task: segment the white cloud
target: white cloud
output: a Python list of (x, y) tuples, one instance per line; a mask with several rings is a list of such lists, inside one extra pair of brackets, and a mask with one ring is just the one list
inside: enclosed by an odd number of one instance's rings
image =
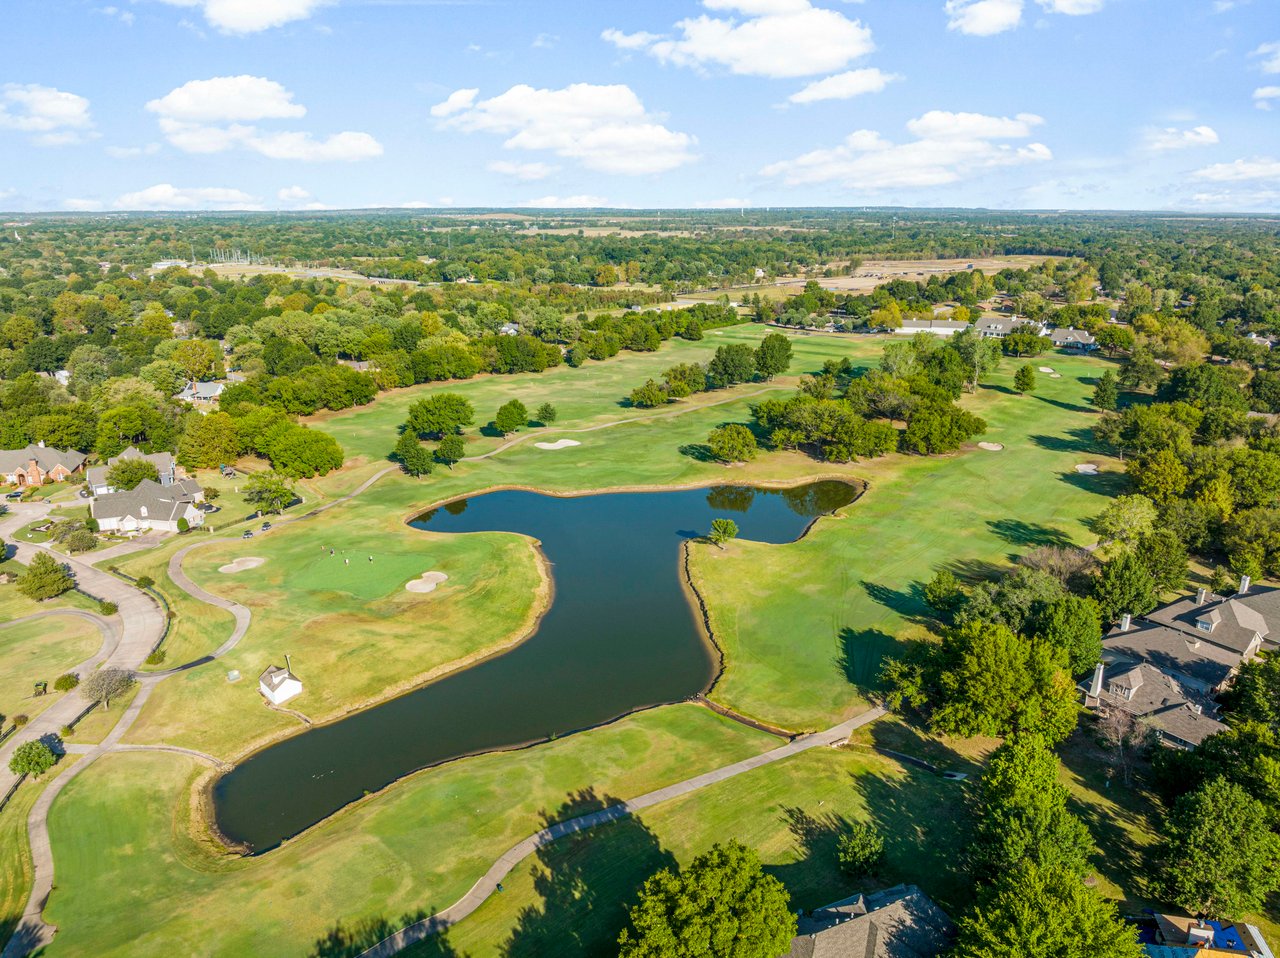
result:
[(159, 152), (161, 147), (160, 143), (150, 143), (143, 146), (132, 146), (128, 147), (116, 146), (107, 146), (104, 151), (113, 158), (121, 159), (134, 158), (145, 155), (153, 155)]
[[(1014, 29), (1020, 25), (1025, 4), (1023, 0), (947, 0), (943, 8), (949, 19), (948, 28), (970, 35), (988, 36)], [(1039, 6), (1049, 13), (1077, 16), (1096, 13), (1102, 9), (1107, 0), (1037, 0)]]
[(532, 48), (543, 49), (548, 49), (554, 47), (561, 37), (557, 35), (546, 33), (540, 33), (534, 39), (531, 44)]
[(1257, 157), (1248, 159), (1238, 159), (1229, 163), (1217, 163), (1196, 171), (1193, 175), (1197, 178), (1217, 182), (1235, 182), (1261, 180), (1273, 180), (1280, 181), (1280, 160), (1264, 157)]
[(330, 0), (161, 0), (173, 6), (201, 9), (207, 22), (220, 31), (235, 34), (244, 34), (258, 32), (309, 17)]
[(84, 198), (69, 198), (63, 201), (63, 206), (65, 210), (76, 212), (90, 212), (102, 210), (105, 204), (100, 200)]
[(1280, 86), (1265, 86), (1256, 89), (1253, 94), (1253, 99), (1256, 107), (1263, 110), (1271, 110), (1271, 100), (1280, 99)]
[(520, 205), (527, 208), (550, 209), (593, 208), (608, 207), (608, 201), (603, 197), (591, 195), (580, 194), (565, 197), (555, 196), (546, 196), (526, 201)]
[(989, 36), (1015, 28), (1020, 24), (1024, 0), (947, 0), (944, 9), (949, 18), (948, 29), (975, 36)]
[(1219, 143), (1219, 137), (1215, 130), (1205, 124), (1193, 128), (1181, 129), (1173, 127), (1148, 130), (1145, 136), (1145, 144), (1147, 149), (1158, 152), (1175, 150), (1193, 147), (1213, 145)]
[(489, 171), (512, 177), (524, 181), (533, 181), (543, 179), (555, 172), (558, 168), (549, 164), (537, 162), (522, 163), (511, 161), (496, 161), (491, 163), (487, 167)]
[(1018, 146), (1000, 141), (1030, 139), (1033, 129), (1044, 121), (1033, 114), (1020, 114), (1012, 118), (969, 113), (929, 112), (907, 123), (907, 129), (918, 138), (907, 143), (893, 143), (872, 130), (854, 131), (837, 147), (815, 151), (765, 167), (762, 175), (782, 178), (788, 186), (834, 183), (854, 191), (874, 193), (885, 189), (940, 186), (960, 181), (993, 169), (1051, 160), (1052, 152), (1043, 143), (1031, 142)]
[(262, 77), (240, 75), (217, 77), (206, 80), (193, 80), (146, 104), (146, 109), (163, 117), (187, 123), (210, 123), (303, 117), (307, 112), (305, 107), (293, 101), (294, 94), (278, 83)]
[(172, 145), (188, 153), (207, 154), (242, 148), (259, 153), (270, 158), (311, 162), (363, 160), (379, 156), (384, 152), (381, 144), (368, 133), (347, 131), (320, 138), (308, 132), (262, 130), (253, 121), (300, 118), (306, 114), (306, 107), (294, 101), (294, 94), (278, 83), (262, 77), (241, 75), (192, 81), (147, 104), (147, 110), (158, 115), (160, 130)]
[(704, 14), (675, 23), (676, 37), (642, 32), (628, 34), (616, 29), (605, 30), (601, 37), (624, 51), (645, 51), (662, 62), (699, 68), (721, 66), (736, 74), (780, 78), (811, 76), (837, 71), (874, 50), (870, 29), (840, 12), (814, 6), (807, 0), (702, 0), (708, 10), (730, 12), (730, 17), (715, 17)]
[(132, 26), (135, 20), (135, 16), (131, 11), (125, 10), (115, 6), (105, 6), (94, 11), (109, 17), (116, 18), (128, 26)]
[(10, 129), (31, 134), (33, 142), (38, 145), (53, 146), (74, 144), (96, 135), (91, 132), (93, 126), (89, 101), (81, 96), (38, 84), (7, 83), (0, 87), (0, 129)]
[(788, 98), (791, 103), (808, 103), (827, 100), (838, 100), (849, 99), (863, 94), (881, 92), (890, 82), (902, 78), (896, 74), (886, 73), (877, 68), (865, 68), (837, 74), (811, 83)]
[(311, 192), (297, 185), (283, 188), (278, 191), (277, 196), (280, 201), (288, 203), (297, 203), (306, 201), (311, 199)]
[(1280, 73), (1280, 41), (1262, 44), (1250, 53), (1250, 57), (1261, 57), (1260, 69), (1265, 73), (1272, 74)]
[(240, 190), (219, 187), (181, 188), (166, 183), (156, 185), (137, 192), (123, 194), (114, 201), (113, 206), (118, 209), (129, 210), (260, 210), (264, 208), (258, 199)]
[[(469, 132), (484, 132), (507, 136), (502, 146), (508, 149), (547, 151), (600, 172), (637, 175), (667, 172), (694, 160), (695, 137), (668, 129), (647, 112), (639, 97), (627, 85), (599, 85), (579, 83), (555, 91), (518, 85), (497, 96), (480, 102), (455, 94), (434, 109), (445, 118), (441, 125)], [(458, 107), (465, 98), (471, 106)]]
[(456, 90), (444, 101), (431, 107), (430, 113), (433, 117), (442, 118), (452, 115), (472, 107), (479, 93), (479, 89), (471, 88)]

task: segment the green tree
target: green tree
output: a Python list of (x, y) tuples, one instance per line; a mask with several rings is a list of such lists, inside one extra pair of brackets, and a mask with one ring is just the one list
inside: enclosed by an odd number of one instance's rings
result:
[(981, 883), (993, 882), (1025, 860), (1042, 867), (1062, 868), (1082, 878), (1087, 870), (1092, 843), (1087, 827), (1068, 810), (1069, 792), (1059, 781), (1059, 760), (1041, 736), (1020, 734), (1010, 737), (992, 753), (981, 779), (981, 807), (970, 848), (970, 860), (975, 878)]
[(726, 543), (737, 537), (738, 531), (737, 523), (732, 520), (724, 518), (717, 518), (712, 520), (709, 537), (712, 542), (723, 549)]
[(287, 477), (278, 473), (268, 471), (254, 473), (247, 480), (242, 490), (244, 499), (262, 510), (269, 511), (279, 514), (295, 497), (294, 485)]
[(619, 958), (774, 958), (785, 953), (796, 930), (796, 918), (791, 910), (788, 893), (780, 881), (764, 872), (756, 852), (733, 840), (726, 845), (716, 844), (681, 870), (663, 869), (649, 878), (640, 891), (638, 903), (630, 910), (630, 926), (619, 936)]
[(925, 601), (943, 621), (950, 622), (968, 598), (965, 588), (956, 576), (948, 570), (943, 569), (938, 571), (930, 582), (924, 586), (923, 593)]
[(1187, 549), (1174, 533), (1161, 527), (1141, 539), (1137, 548), (1137, 554), (1151, 575), (1158, 593), (1181, 591), (1185, 588), (1189, 574), (1189, 559)]
[(108, 484), (118, 490), (132, 490), (145, 480), (159, 481), (159, 474), (157, 466), (146, 459), (128, 458), (118, 460), (109, 467), (106, 473), (106, 477)]
[(643, 385), (636, 388), (630, 394), (629, 401), (632, 406), (638, 408), (654, 408), (666, 404), (671, 398), (666, 387), (649, 378)]
[(1031, 618), (1030, 629), (1038, 639), (1064, 651), (1068, 658), (1070, 673), (1075, 676), (1083, 675), (1095, 667), (1101, 656), (1102, 628), (1098, 605), (1091, 599), (1068, 594), (1041, 607)]
[(214, 468), (221, 465), (235, 462), (243, 450), (236, 422), (228, 413), (218, 411), (203, 415), (189, 416), (178, 448), (178, 459), (187, 469)]
[(747, 344), (731, 344), (718, 347), (707, 368), (707, 381), (712, 388), (724, 388), (731, 385), (750, 381), (756, 373), (756, 354)]
[(36, 554), (28, 566), (26, 571), (19, 579), (17, 588), (22, 594), (35, 601), (43, 601), (63, 594), (75, 586), (75, 578), (64, 564), (58, 562), (47, 553), (42, 551)]
[(409, 408), (407, 427), (418, 435), (440, 437), (455, 433), (474, 423), (474, 409), (470, 401), (461, 395), (450, 393), (441, 393), (415, 402)]
[(1275, 733), (1280, 733), (1280, 652), (1264, 652), (1252, 660), (1242, 664), (1235, 680), (1230, 689), (1223, 697), (1230, 710), (1240, 717), (1268, 725)]
[(435, 452), (436, 458), (450, 467), (465, 457), (465, 439), (460, 435), (453, 434), (444, 436), (440, 441)]
[(1116, 375), (1108, 368), (1096, 382), (1091, 402), (1098, 409), (1109, 411), (1115, 410), (1118, 404), (1118, 391)]
[(537, 409), (535, 415), (535, 420), (544, 426), (548, 426), (554, 423), (557, 418), (557, 410), (555, 406), (549, 402), (543, 402)]
[(57, 756), (47, 742), (35, 740), (19, 745), (10, 759), (9, 768), (14, 775), (30, 775), (38, 777), (53, 767), (57, 761)]
[(520, 429), (527, 425), (529, 416), (526, 408), (520, 400), (512, 399), (500, 407), (494, 419), (494, 427), (505, 436)]
[(1130, 461), (1125, 468), (1136, 490), (1161, 508), (1184, 494), (1190, 481), (1189, 473), (1182, 461), (1171, 449), (1164, 448)]
[(1036, 385), (1036, 372), (1033, 366), (1029, 364), (1025, 364), (1019, 368), (1015, 374), (1014, 384), (1015, 390), (1021, 394), (1025, 394), (1034, 392)]
[(788, 335), (776, 332), (765, 336), (756, 350), (754, 358), (756, 371), (763, 379), (768, 380), (787, 371), (791, 363), (792, 345)]
[(69, 691), (79, 685), (79, 676), (75, 673), (64, 673), (57, 678), (54, 683), (54, 689), (57, 691)]
[(1116, 498), (1092, 522), (1092, 530), (1103, 540), (1133, 545), (1153, 531), (1158, 515), (1156, 507), (1145, 495), (1124, 495)]
[(1165, 821), (1161, 875), (1164, 897), (1190, 913), (1230, 919), (1261, 910), (1267, 894), (1280, 889), (1280, 837), (1271, 830), (1266, 807), (1237, 784), (1217, 776), (1179, 799)]
[(1159, 602), (1155, 581), (1143, 562), (1132, 552), (1126, 551), (1104, 564), (1094, 584), (1094, 596), (1104, 621), (1115, 622), (1124, 614), (1140, 616), (1152, 611)]
[(431, 452), (425, 448), (412, 430), (407, 430), (402, 433), (397, 442), (394, 453), (395, 458), (399, 461), (405, 473), (414, 477), (430, 474), (433, 468), (433, 458)]
[(754, 435), (748, 427), (740, 424), (730, 424), (715, 428), (708, 437), (708, 444), (714, 457), (723, 462), (729, 463), (750, 461), (755, 458), (758, 452), (758, 446)]
[(984, 896), (976, 909), (959, 922), (959, 934), (952, 958), (1141, 958), (1145, 953), (1138, 941), (1137, 928), (1121, 920), (1114, 905), (1096, 890), (1085, 885), (1078, 874), (1062, 867), (1042, 867), (1025, 860), (1012, 869)]
[(876, 874), (884, 858), (885, 844), (883, 837), (874, 824), (865, 822), (855, 822), (838, 839), (836, 848), (837, 860), (845, 873), (853, 878)]

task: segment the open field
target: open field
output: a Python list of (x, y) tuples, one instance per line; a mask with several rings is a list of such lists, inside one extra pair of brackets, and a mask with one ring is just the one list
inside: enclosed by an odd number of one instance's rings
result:
[[(102, 644), (102, 634), (93, 623), (70, 616), (51, 616), (40, 619), (12, 624), (0, 624), (0, 715), (8, 717), (21, 713), (33, 717), (64, 693), (54, 692), (53, 685), (57, 677), (92, 656)], [(32, 697), (33, 686), (36, 681), (48, 682), (48, 695)]]
[(46, 785), (77, 760), (76, 756), (64, 756), (56, 767), (38, 780), (26, 782), (13, 796), (0, 814), (0, 941), (7, 941), (23, 912), (32, 876), (32, 867), (30, 850), (27, 840), (27, 815)]
[(459, 897), (499, 854), (542, 824), (542, 818), (588, 782), (596, 782), (601, 794), (628, 796), (774, 747), (778, 741), (689, 704), (642, 713), (608, 727), (521, 752), (474, 758), (416, 775), (375, 799), (352, 806), (302, 837), (256, 860), (213, 855), (187, 835), (188, 786), (202, 768), (191, 759), (168, 753), (126, 753), (103, 758), (73, 782), (52, 809), (51, 830), (58, 863), (58, 887), (46, 914), (61, 930), (46, 955), (169, 956), (178, 954), (279, 956), (347, 954), (312, 944), (336, 931), (431, 908)]

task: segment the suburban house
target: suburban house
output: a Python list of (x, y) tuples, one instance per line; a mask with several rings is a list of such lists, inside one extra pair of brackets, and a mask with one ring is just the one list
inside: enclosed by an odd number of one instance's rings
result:
[(203, 496), (198, 483), (192, 479), (183, 479), (166, 486), (152, 480), (143, 480), (135, 489), (116, 491), (97, 496), (90, 503), (91, 516), (97, 521), (101, 531), (123, 533), (153, 531), (182, 532), (181, 523), (185, 519), (186, 529), (203, 525), (205, 513), (197, 507)]
[(260, 675), (259, 691), (271, 703), (278, 706), (302, 693), (303, 686), (300, 680), (292, 673), (288, 657), (286, 655), (286, 666), (282, 668), (271, 665)]
[(225, 384), (221, 382), (198, 382), (192, 381), (175, 397), (181, 400), (194, 403), (212, 403), (218, 400), (225, 388)]
[(1202, 920), (1185, 916), (1154, 914), (1155, 930), (1143, 935), (1143, 947), (1149, 958), (1183, 958), (1188, 955), (1203, 956), (1238, 956), (1245, 954), (1262, 958), (1273, 958), (1273, 954), (1259, 929), (1250, 924)]
[(159, 483), (164, 486), (171, 486), (178, 480), (177, 468), (173, 455), (167, 452), (149, 454), (143, 453), (131, 445), (118, 455), (109, 459), (107, 464), (91, 467), (87, 471), (87, 484), (93, 495), (105, 495), (116, 491), (107, 481), (107, 473), (111, 466), (121, 461), (130, 460), (144, 460), (152, 463), (157, 469)]
[(1045, 325), (1037, 321), (1014, 315), (1010, 317), (990, 317), (979, 319), (973, 324), (975, 329), (981, 337), (1002, 339), (1013, 332), (1026, 332), (1039, 336), (1045, 334)]
[(68, 480), (76, 473), (82, 471), (86, 456), (73, 450), (59, 450), (47, 447), (41, 442), (18, 450), (0, 450), (0, 475), (6, 483), (21, 487), (42, 485), (48, 482), (59, 482)]
[(953, 320), (941, 319), (904, 319), (900, 328), (891, 331), (897, 335), (913, 335), (919, 332), (925, 332), (941, 336), (951, 336), (969, 327), (968, 323)]
[(1085, 331), (1069, 327), (1065, 329), (1057, 328), (1052, 330), (1049, 335), (1054, 345), (1059, 348), (1089, 351), (1098, 348), (1095, 337)]
[(928, 958), (934, 958), (950, 948), (955, 935), (955, 928), (949, 917), (914, 885), (902, 885), (864, 896), (860, 894), (816, 910), (798, 920), (798, 931), (785, 958)]
[(1261, 652), (1276, 648), (1280, 630), (1273, 632), (1269, 622), (1280, 624), (1280, 589), (1266, 588), (1253, 590), (1249, 576), (1243, 576), (1238, 593), (1227, 598), (1202, 590), (1159, 608), (1136, 622), (1127, 614), (1104, 638), (1101, 662), (1084, 690), (1086, 707), (1103, 712), (1117, 707), (1149, 723), (1167, 744), (1190, 749), (1225, 727), (1215, 718), (1218, 708), (1214, 697), (1230, 685), (1241, 665)]
[(498, 329), (499, 335), (506, 336), (516, 336), (520, 334), (521, 330), (520, 324), (509, 322), (504, 324)]

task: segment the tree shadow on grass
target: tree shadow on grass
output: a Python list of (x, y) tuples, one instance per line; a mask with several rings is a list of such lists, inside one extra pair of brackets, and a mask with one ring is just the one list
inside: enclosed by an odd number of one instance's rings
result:
[(1041, 395), (1034, 397), (1040, 401), (1065, 410), (1073, 412), (1095, 412), (1099, 411), (1095, 407), (1073, 403), (1055, 399)]
[(879, 674), (882, 662), (886, 656), (900, 650), (898, 641), (891, 635), (876, 629), (855, 630), (847, 627), (839, 631), (840, 649), (836, 657), (836, 664), (848, 682), (858, 688), (861, 693), (868, 694), (878, 691), (880, 687)]
[(1009, 518), (988, 521), (987, 525), (998, 537), (1012, 545), (1024, 547), (1053, 546), (1066, 546), (1072, 544), (1067, 536), (1059, 530), (1051, 527), (1018, 519)]
[(888, 586), (863, 580), (861, 584), (868, 596), (877, 603), (914, 622), (924, 621), (928, 619), (930, 611), (924, 599), (922, 584), (913, 583), (905, 590), (896, 590)]
[(1015, 390), (1007, 386), (998, 384), (981, 384), (980, 389), (1013, 396), (1019, 395)]
[(959, 771), (973, 776), (981, 771), (981, 765), (960, 753), (940, 739), (927, 733), (915, 724), (907, 721), (895, 722), (881, 721), (868, 726), (872, 747), (890, 754), (896, 759), (903, 761), (902, 756), (906, 756), (907, 763), (939, 774), (948, 771)]
[[(348, 922), (337, 922), (320, 938), (314, 942), (308, 954), (310, 958), (354, 958), (401, 929), (426, 919), (429, 913), (420, 910), (415, 913), (407, 913), (394, 920), (384, 917), (371, 917)], [(456, 958), (459, 954), (448, 942), (447, 930), (442, 929), (404, 953), (419, 958), (435, 956), (442, 958)]]
[[(637, 816), (630, 816), (565, 837), (538, 850), (536, 863), (531, 866), (534, 888), (540, 903), (523, 907), (501, 953), (508, 958), (538, 958), (549, 955), (615, 954), (617, 937), (628, 920), (628, 912), (645, 880), (656, 871), (677, 865), (673, 855), (663, 849), (657, 836)], [(542, 813), (543, 827), (620, 804), (620, 800), (590, 788), (569, 795), (559, 809)]]
[(990, 581), (1000, 578), (1008, 569), (992, 561), (970, 558), (962, 558), (949, 561), (944, 568), (964, 583), (970, 585), (985, 581)]
[(711, 450), (710, 446), (704, 443), (692, 443), (680, 446), (678, 451), (682, 455), (700, 462), (712, 462), (717, 461)]
[(792, 897), (792, 907), (808, 910), (846, 897), (850, 879), (839, 869), (837, 846), (840, 838), (850, 832), (851, 824), (845, 817), (835, 812), (789, 806), (782, 806), (781, 820), (793, 837), (796, 848), (795, 860), (784, 864), (765, 866), (765, 872), (781, 880)]
[(46, 954), (46, 949), (41, 943), (40, 928), (24, 921), (20, 923), (0, 921), (0, 945), (13, 954), (30, 958), (40, 958)]
[(1037, 434), (1029, 436), (1030, 441), (1041, 448), (1056, 452), (1071, 452), (1083, 454), (1095, 454), (1099, 452), (1099, 448), (1090, 428), (1084, 427), (1070, 430), (1064, 435), (1055, 435)]
[(1132, 491), (1129, 477), (1125, 473), (1109, 472), (1103, 472), (1093, 475), (1082, 474), (1073, 471), (1060, 475), (1060, 481), (1079, 489), (1108, 497), (1113, 497), (1125, 494)]

